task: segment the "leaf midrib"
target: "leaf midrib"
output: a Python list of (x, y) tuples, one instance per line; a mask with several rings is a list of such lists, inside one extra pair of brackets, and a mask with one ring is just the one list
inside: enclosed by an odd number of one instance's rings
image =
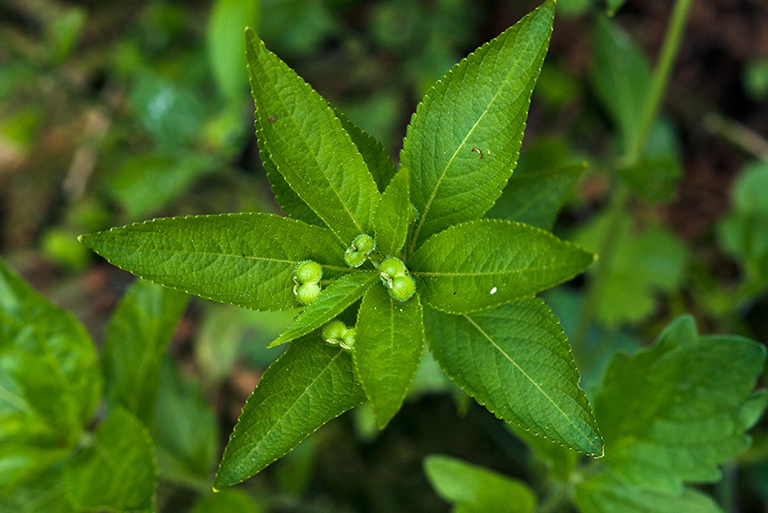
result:
[[(449, 169), (451, 168), (459, 153), (465, 146), (467, 141), (479, 124), (484, 118), (491, 108), (491, 107), (505, 88), (508, 80), (513, 71), (517, 69), (520, 59), (516, 59), (514, 64), (510, 67), (498, 90), (493, 96), (479, 117), (460, 144), (444, 168), (424, 208), (424, 211), (418, 224), (414, 229), (412, 241), (410, 249), (410, 253), (414, 252), (419, 239), (419, 235), (431, 208), (431, 205)], [(532, 38), (528, 38), (520, 54), (527, 54)], [(499, 50), (496, 50), (496, 56), (498, 57)], [(462, 78), (462, 82), (466, 76), (466, 73)], [(519, 34), (519, 29), (515, 34)]]
[(481, 335), (488, 340), (491, 345), (509, 361), (515, 368), (519, 370), (528, 381), (534, 385), (536, 389), (540, 392), (568, 423), (577, 433), (593, 447), (593, 453), (596, 453), (598, 448), (591, 440), (571, 419), (559, 406), (523, 368), (505, 351), (501, 348), (491, 336), (477, 323), (467, 314), (461, 314), (472, 326), (476, 328)]

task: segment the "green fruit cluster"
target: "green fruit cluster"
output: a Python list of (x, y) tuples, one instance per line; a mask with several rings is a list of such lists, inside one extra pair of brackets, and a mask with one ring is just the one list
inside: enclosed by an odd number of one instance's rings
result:
[(413, 279), (409, 274), (405, 264), (399, 259), (395, 257), (389, 257), (382, 262), (379, 268), (382, 283), (388, 288), (391, 297), (399, 301), (406, 301), (412, 297), (415, 292), (415, 283)]
[(306, 260), (299, 263), (296, 268), (294, 275), (295, 286), (294, 291), (297, 301), (303, 305), (308, 305), (318, 298), (322, 290), (320, 284), (323, 272), (320, 264), (311, 260)]
[(351, 246), (345, 251), (345, 260), (350, 267), (356, 268), (361, 266), (367, 259), (369, 254), (375, 249), (376, 245), (375, 240), (370, 236), (366, 234), (361, 234), (355, 238)]
[(354, 347), (356, 330), (354, 327), (348, 328), (342, 321), (334, 320), (324, 326), (322, 332), (322, 337), (327, 343), (335, 345), (337, 344), (346, 350), (350, 350)]

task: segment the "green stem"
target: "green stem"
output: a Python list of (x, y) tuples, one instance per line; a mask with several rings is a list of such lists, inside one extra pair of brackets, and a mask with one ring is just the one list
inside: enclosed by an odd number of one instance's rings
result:
[[(652, 76), (650, 89), (640, 118), (638, 134), (623, 159), (624, 166), (629, 167), (637, 164), (646, 145), (653, 124), (660, 108), (679, 49), (691, 5), (693, 0), (676, 0), (658, 62)], [(622, 215), (626, 210), (631, 198), (630, 190), (619, 181), (610, 198), (609, 217), (609, 226), (598, 252), (599, 259), (593, 269), (593, 275), (588, 285), (584, 301), (570, 341), (577, 352), (585, 342), (593, 319), (597, 301), (602, 294), (616, 255), (618, 230)]]

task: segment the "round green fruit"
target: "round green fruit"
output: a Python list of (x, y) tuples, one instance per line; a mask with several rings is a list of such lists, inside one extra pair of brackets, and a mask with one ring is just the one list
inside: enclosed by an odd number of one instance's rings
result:
[(310, 260), (304, 260), (298, 264), (295, 271), (295, 275), (298, 282), (303, 284), (312, 283), (316, 283), (320, 281), (323, 273), (321, 265), (314, 261)]
[(295, 294), (298, 302), (304, 305), (308, 305), (315, 301), (319, 296), (322, 290), (318, 282), (312, 282), (310, 283), (306, 283), (299, 285), (295, 288)]
[(393, 279), (392, 284), (389, 290), (390, 295), (395, 299), (402, 302), (406, 301), (412, 297), (415, 292), (415, 283), (412, 277), (408, 275), (403, 276), (398, 276)]

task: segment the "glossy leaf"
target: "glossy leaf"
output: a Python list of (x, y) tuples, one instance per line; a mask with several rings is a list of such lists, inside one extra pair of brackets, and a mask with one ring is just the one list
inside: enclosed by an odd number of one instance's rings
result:
[[(554, 224), (564, 200), (573, 185), (586, 168), (586, 163), (576, 163), (541, 170), (525, 169), (517, 169), (510, 179), (504, 194), (493, 209), (506, 219), (550, 230)], [(488, 215), (494, 215), (493, 211)]]
[(298, 445), (301, 441), (330, 420), (363, 402), (365, 398), (363, 390), (354, 377), (352, 358), (344, 349), (327, 344), (316, 337), (306, 337), (292, 343), (287, 350), (263, 375), (252, 395), (248, 399), (227, 445), (214, 482), (215, 488), (221, 488), (238, 483), (254, 475)]
[(532, 91), (546, 53), (552, 29), (555, 1), (548, 1), (519, 22), (454, 66), (427, 94), (412, 118), (401, 154), (401, 164), (411, 172), (411, 198), (420, 216), (416, 222), (407, 253), (412, 253), (424, 239), (454, 224), (478, 218), (494, 204), (508, 180), (517, 161)]
[(410, 201), (409, 170), (402, 168), (392, 180), (383, 194), (382, 194), (375, 221), (375, 236), (378, 251), (384, 255), (397, 256), (406, 243), (408, 229), (415, 213)]
[(255, 213), (216, 215), (158, 219), (80, 237), (81, 241), (115, 265), (148, 280), (206, 298), (259, 310), (284, 310), (298, 307), (293, 292), (293, 273), (297, 263), (308, 258), (339, 269), (347, 269), (342, 257), (345, 249), (331, 233), (326, 229), (275, 215)]
[(564, 333), (556, 318), (540, 298), (528, 298), (496, 308), (463, 315), (448, 315), (426, 308), (424, 317), (428, 346), (445, 372), (458, 386), (500, 418), (566, 447), (597, 457), (602, 456), (603, 444), (595, 420), (584, 392), (578, 385), (579, 375)]
[(594, 261), (594, 255), (543, 230), (522, 224), (498, 220), (484, 219), (456, 225), (432, 237), (424, 243), (407, 263), (417, 282), (417, 288), (424, 302), (433, 308), (450, 313), (464, 313), (491, 307), (525, 297), (568, 280), (584, 270)]
[(424, 460), (424, 470), (436, 492), (445, 500), (454, 504), (464, 512), (471, 513), (493, 512), (498, 513), (534, 513), (536, 505), (535, 495), (526, 483), (497, 473), (479, 466), (473, 465), (458, 459), (445, 456), (432, 455)]
[(379, 428), (383, 429), (400, 408), (417, 370), (423, 354), (424, 340), (422, 309), (418, 295), (404, 302), (394, 300), (383, 286), (377, 285), (368, 290), (358, 311), (356, 339), (353, 355), (355, 370), (371, 405)]
[(663, 332), (654, 346), (630, 358), (616, 356), (610, 364), (594, 403), (595, 411), (606, 445), (605, 464), (611, 472), (621, 476), (633, 485), (665, 492), (679, 492), (686, 482), (716, 482), (721, 476), (718, 465), (747, 448), (750, 439), (743, 433), (755, 423), (764, 409), (768, 396), (762, 392), (753, 392), (753, 388), (765, 365), (765, 348), (747, 339), (734, 336), (698, 336), (693, 319), (686, 316), (673, 321)]
[(121, 405), (147, 425), (152, 423), (162, 357), (175, 331), (176, 325), (187, 304), (187, 294), (138, 279), (129, 289), (110, 318), (102, 350), (102, 362), (105, 378), (105, 393), (111, 405)]
[(148, 509), (154, 507), (154, 495), (157, 484), (157, 470), (151, 438), (140, 421), (126, 410), (117, 407), (95, 431), (92, 444), (68, 462), (65, 471), (67, 493), (74, 505), (81, 510), (92, 510), (131, 511)]
[(332, 230), (341, 241), (348, 244), (357, 234), (370, 232), (379, 194), (374, 181), (362, 157), (330, 106), (280, 59), (268, 50), (252, 31), (246, 31), (246, 52), (256, 110), (259, 143), (267, 152), (276, 169), (295, 192)]
[[(73, 446), (92, 417), (101, 393), (102, 381), (95, 349), (85, 329), (74, 317), (45, 300), (0, 260), (0, 447), (10, 444), (30, 445), (32, 453), (44, 447), (56, 450)], [(0, 454), (0, 465), (16, 465), (18, 461), (3, 462)]]
[(335, 318), (356, 301), (375, 283), (379, 281), (379, 275), (374, 272), (353, 272), (345, 275), (334, 281), (324, 289), (316, 300), (304, 308), (297, 318), (269, 345), (272, 347), (299, 338), (321, 327)]
[(651, 75), (650, 69), (643, 55), (633, 41), (616, 24), (605, 18), (598, 16), (593, 39), (593, 53), (592, 82), (597, 96), (621, 132), (624, 155), (635, 144), (639, 134), (640, 121), (645, 104), (646, 95), (650, 89)]

